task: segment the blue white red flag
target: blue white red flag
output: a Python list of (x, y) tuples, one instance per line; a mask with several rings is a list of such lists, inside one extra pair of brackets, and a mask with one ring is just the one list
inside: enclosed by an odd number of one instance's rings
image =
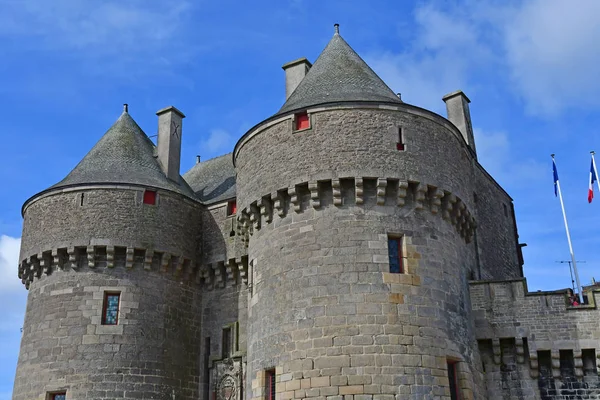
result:
[(557, 187), (558, 179), (558, 174), (556, 165), (554, 159), (553, 160), (553, 168), (554, 184), (554, 188), (555, 196), (558, 196)]
[(593, 191), (593, 186), (596, 181), (597, 181), (597, 177), (595, 172), (593, 159), (592, 158), (590, 170), (590, 174), (588, 194), (588, 202), (591, 203), (592, 201), (594, 196)]

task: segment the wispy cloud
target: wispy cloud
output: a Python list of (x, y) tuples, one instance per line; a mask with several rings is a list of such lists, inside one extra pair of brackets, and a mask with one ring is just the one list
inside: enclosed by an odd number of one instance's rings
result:
[(484, 167), (499, 183), (507, 188), (511, 187), (514, 189), (524, 184), (527, 184), (544, 176), (547, 168), (535, 159), (531, 158), (514, 156), (514, 150), (511, 145), (508, 134), (504, 132), (487, 132), (481, 129), (476, 128), (474, 132), (479, 161)]
[(523, 98), (530, 112), (550, 116), (567, 109), (596, 107), (600, 106), (600, 98), (596, 95), (600, 89), (600, 82), (597, 77), (600, 60), (600, 48), (597, 44), (597, 39), (600, 35), (600, 2), (593, 0), (580, 0), (575, 3), (558, 0), (531, 0), (523, 4), (522, 8), (515, 10), (513, 18), (507, 21), (505, 32), (506, 50), (511, 76), (517, 91)]
[(21, 241), (20, 238), (15, 238), (5, 235), (0, 235), (0, 292), (4, 293), (17, 290), (23, 290), (23, 286), (17, 275), (18, 267), (18, 259)]
[(95, 71), (107, 70), (108, 73), (114, 73), (120, 69), (133, 66), (147, 70), (150, 66), (167, 65), (186, 55), (190, 47), (180, 39), (188, 26), (188, 11), (191, 6), (189, 0), (174, 0), (167, 3), (156, 0), (130, 0), (126, 1), (110, 0), (99, 1), (73, 0), (55, 0), (50, 3), (44, 0), (0, 0), (0, 38), (4, 37), (24, 48), (35, 51), (54, 52), (73, 61), (86, 61), (86, 68)]
[(402, 51), (395, 53), (390, 52), (368, 55), (367, 59), (384, 80), (395, 90), (402, 91), (407, 102), (437, 111), (444, 108), (439, 99), (446, 93), (460, 88), (473, 94), (481, 84), (482, 72), (495, 71), (502, 81), (491, 83), (505, 88), (522, 100), (528, 112), (536, 116), (553, 117), (572, 108), (592, 108), (600, 106), (600, 99), (596, 94), (600, 88), (600, 81), (595, 77), (600, 63), (600, 49), (595, 42), (600, 33), (600, 2), (593, 0), (583, 0), (573, 4), (559, 0), (530, 0), (518, 3), (509, 1), (501, 3), (491, 0), (467, 1), (450, 5), (441, 2), (422, 5), (415, 9), (416, 34)]
[(369, 54), (366, 59), (374, 69), (394, 90), (402, 91), (405, 101), (438, 112), (443, 112), (444, 105), (441, 99), (443, 95), (458, 89), (468, 90), (469, 86), (473, 87), (472, 82), (469, 78), (480, 65), (490, 61), (494, 55), (482, 40), (483, 34), (481, 28), (474, 20), (457, 15), (458, 9), (451, 11), (443, 10), (430, 3), (415, 9), (416, 33), (402, 52), (397, 53)]
[(232, 151), (237, 139), (237, 137), (225, 130), (221, 129), (215, 129), (210, 132), (207, 138), (201, 141), (200, 146), (200, 153), (203, 157), (203, 159), (210, 158)]

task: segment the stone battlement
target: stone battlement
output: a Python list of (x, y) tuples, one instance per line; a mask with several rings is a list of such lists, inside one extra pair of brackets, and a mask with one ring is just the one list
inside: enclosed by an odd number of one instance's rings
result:
[(263, 196), (238, 212), (238, 232), (247, 242), (250, 236), (264, 225), (272, 222), (275, 216), (282, 218), (292, 212), (301, 213), (309, 209), (318, 209), (332, 205), (338, 207), (351, 206), (386, 206), (403, 208), (408, 213), (427, 209), (433, 214), (441, 214), (442, 218), (452, 224), (467, 243), (471, 242), (476, 225), (475, 219), (463, 201), (454, 194), (446, 190), (419, 181), (404, 181), (394, 178), (343, 177), (342, 178), (299, 183)]
[(124, 246), (101, 244), (61, 247), (46, 250), (32, 255), (21, 261), (19, 265), (18, 275), (24, 285), (28, 289), (33, 280), (56, 272), (70, 270), (123, 268), (127, 269), (142, 268), (147, 271), (153, 271), (171, 275), (175, 279), (191, 282), (207, 289), (220, 288), (225, 287), (227, 283), (247, 283), (247, 257), (218, 261), (205, 265), (200, 265), (192, 260), (189, 256), (133, 246)]

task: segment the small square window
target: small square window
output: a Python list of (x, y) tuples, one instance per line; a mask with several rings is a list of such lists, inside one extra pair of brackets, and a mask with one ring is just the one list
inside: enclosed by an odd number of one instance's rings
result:
[(299, 113), (295, 114), (295, 131), (309, 129), (310, 127), (310, 119), (306, 111), (302, 113)]
[(145, 190), (147, 191), (144, 191), (143, 199), (143, 203), (146, 204), (152, 205), (156, 205), (156, 201), (157, 195), (156, 191), (149, 190)]
[(59, 392), (55, 393), (49, 393), (47, 398), (50, 400), (66, 400), (66, 392)]
[(120, 297), (120, 293), (115, 293), (105, 292), (104, 297), (102, 317), (102, 325), (118, 325), (118, 317)]
[(276, 388), (275, 369), (270, 369), (266, 371), (265, 372), (265, 396), (266, 400), (275, 400)]
[(388, 236), (388, 245), (389, 267), (389, 273), (404, 273), (403, 263), (402, 244), (402, 237), (394, 236)]
[(227, 216), (231, 216), (236, 214), (237, 210), (237, 205), (236, 200), (232, 200), (228, 202), (227, 207)]

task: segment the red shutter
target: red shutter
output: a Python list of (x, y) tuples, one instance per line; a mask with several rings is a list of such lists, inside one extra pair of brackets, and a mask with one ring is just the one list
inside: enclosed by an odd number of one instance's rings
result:
[(144, 193), (143, 199), (143, 203), (145, 204), (154, 205), (156, 204), (156, 191), (146, 190)]
[(300, 113), (295, 115), (296, 126), (296, 130), (301, 130), (310, 128), (310, 121), (307, 113)]

